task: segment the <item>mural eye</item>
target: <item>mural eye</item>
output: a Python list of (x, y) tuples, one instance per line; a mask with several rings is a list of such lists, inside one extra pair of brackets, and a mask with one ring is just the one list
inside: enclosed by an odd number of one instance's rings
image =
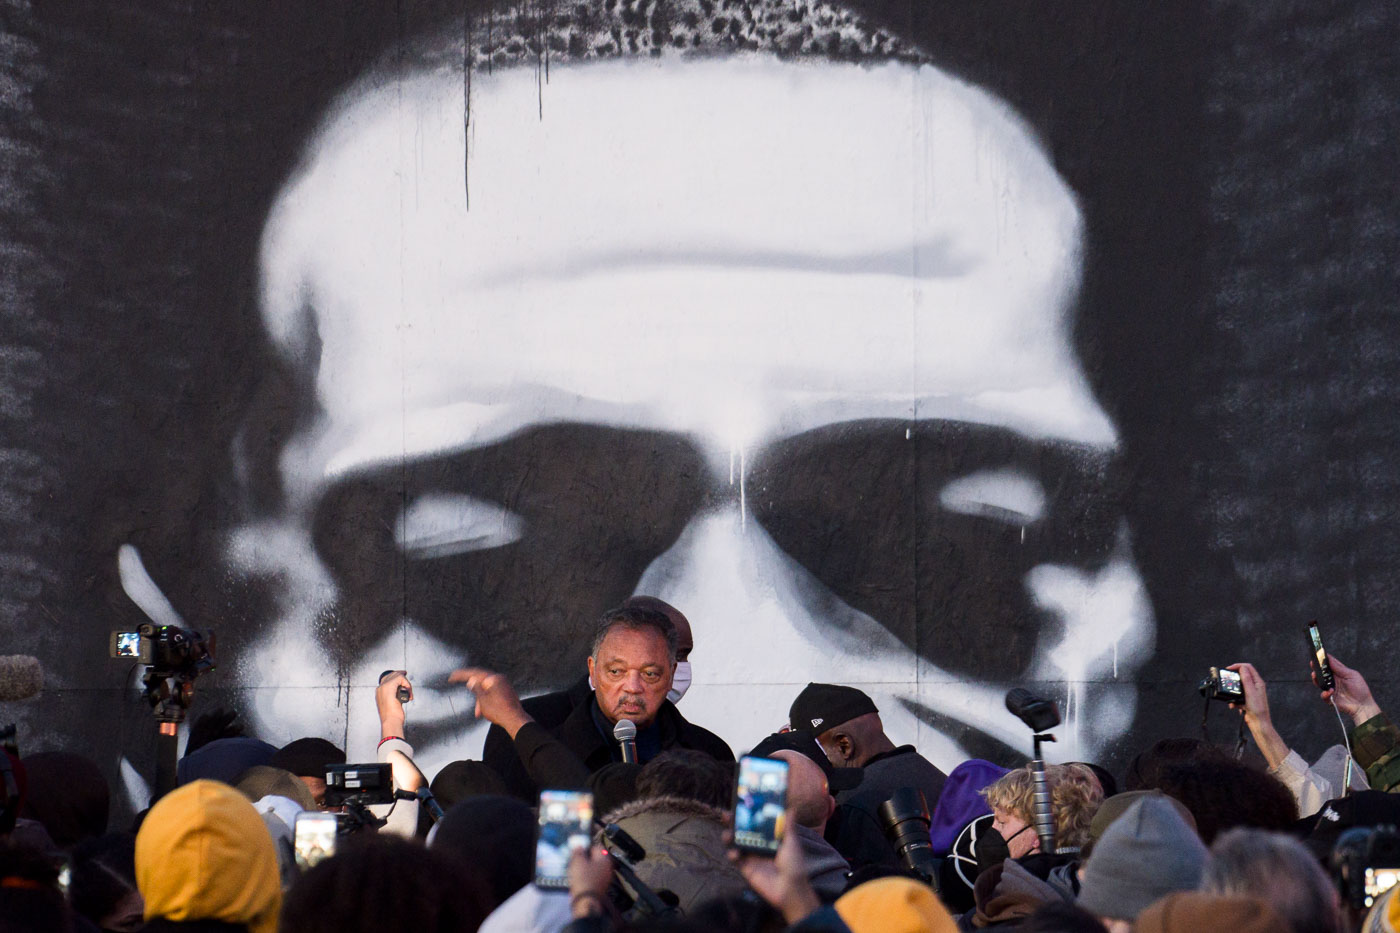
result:
[(943, 486), (939, 493), (939, 502), (944, 509), (957, 513), (984, 517), (1014, 525), (1026, 525), (1038, 520), (1045, 514), (1046, 494), (1041, 484), (1036, 478), (1015, 469), (980, 470), (952, 481)]
[(467, 495), (430, 493), (418, 497), (402, 511), (396, 532), (397, 545), (409, 557), (429, 559), (501, 547), (521, 539), (526, 524), (520, 516), (496, 504)]

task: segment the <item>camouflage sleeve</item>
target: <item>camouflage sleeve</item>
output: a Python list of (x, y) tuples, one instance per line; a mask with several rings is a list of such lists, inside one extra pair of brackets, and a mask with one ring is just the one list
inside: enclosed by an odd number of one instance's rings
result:
[(1373, 789), (1389, 792), (1400, 791), (1400, 730), (1382, 713), (1357, 726), (1353, 733), (1353, 753), (1357, 762), (1365, 769), (1368, 781)]

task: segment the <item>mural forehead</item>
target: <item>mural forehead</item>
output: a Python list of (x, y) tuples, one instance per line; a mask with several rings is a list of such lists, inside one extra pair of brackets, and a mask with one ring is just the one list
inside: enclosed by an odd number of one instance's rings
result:
[(699, 60), (629, 60), (554, 68), (544, 119), (535, 114), (536, 80), (527, 68), (507, 68), (479, 78), (473, 91), (472, 202), (464, 200), (461, 76), (437, 69), (364, 91), (339, 109), (312, 145), (305, 167), (277, 202), (264, 237), (265, 315), (273, 334), (295, 355), (310, 313), (319, 340), (321, 400), (336, 428), (320, 453), (333, 473), (360, 463), (492, 439), (533, 420), (586, 420), (685, 430), (725, 447), (857, 417), (950, 417), (1011, 426), (1029, 435), (1109, 444), (1114, 432), (1090, 393), (1068, 346), (1065, 317), (1078, 288), (1081, 220), (1073, 197), (1025, 127), (997, 100), (928, 66), (783, 62), (765, 55)]

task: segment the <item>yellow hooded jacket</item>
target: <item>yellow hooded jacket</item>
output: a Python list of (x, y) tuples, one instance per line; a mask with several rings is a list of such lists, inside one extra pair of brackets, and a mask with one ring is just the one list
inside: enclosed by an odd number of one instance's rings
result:
[(197, 780), (166, 795), (151, 809), (137, 836), (135, 850), (136, 883), (145, 900), (145, 920), (161, 917), (172, 921), (211, 920), (247, 925), (252, 933), (276, 933), (281, 897), (276, 851), (267, 827), (251, 804), (234, 788), (212, 780)]

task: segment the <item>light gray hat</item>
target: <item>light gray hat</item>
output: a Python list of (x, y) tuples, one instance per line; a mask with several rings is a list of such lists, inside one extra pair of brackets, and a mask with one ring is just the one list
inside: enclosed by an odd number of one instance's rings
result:
[(1172, 804), (1161, 797), (1147, 796), (1136, 802), (1104, 831), (1083, 870), (1079, 906), (1101, 917), (1134, 921), (1141, 911), (1167, 894), (1197, 889), (1209, 854), (1195, 831), (1185, 822)]

